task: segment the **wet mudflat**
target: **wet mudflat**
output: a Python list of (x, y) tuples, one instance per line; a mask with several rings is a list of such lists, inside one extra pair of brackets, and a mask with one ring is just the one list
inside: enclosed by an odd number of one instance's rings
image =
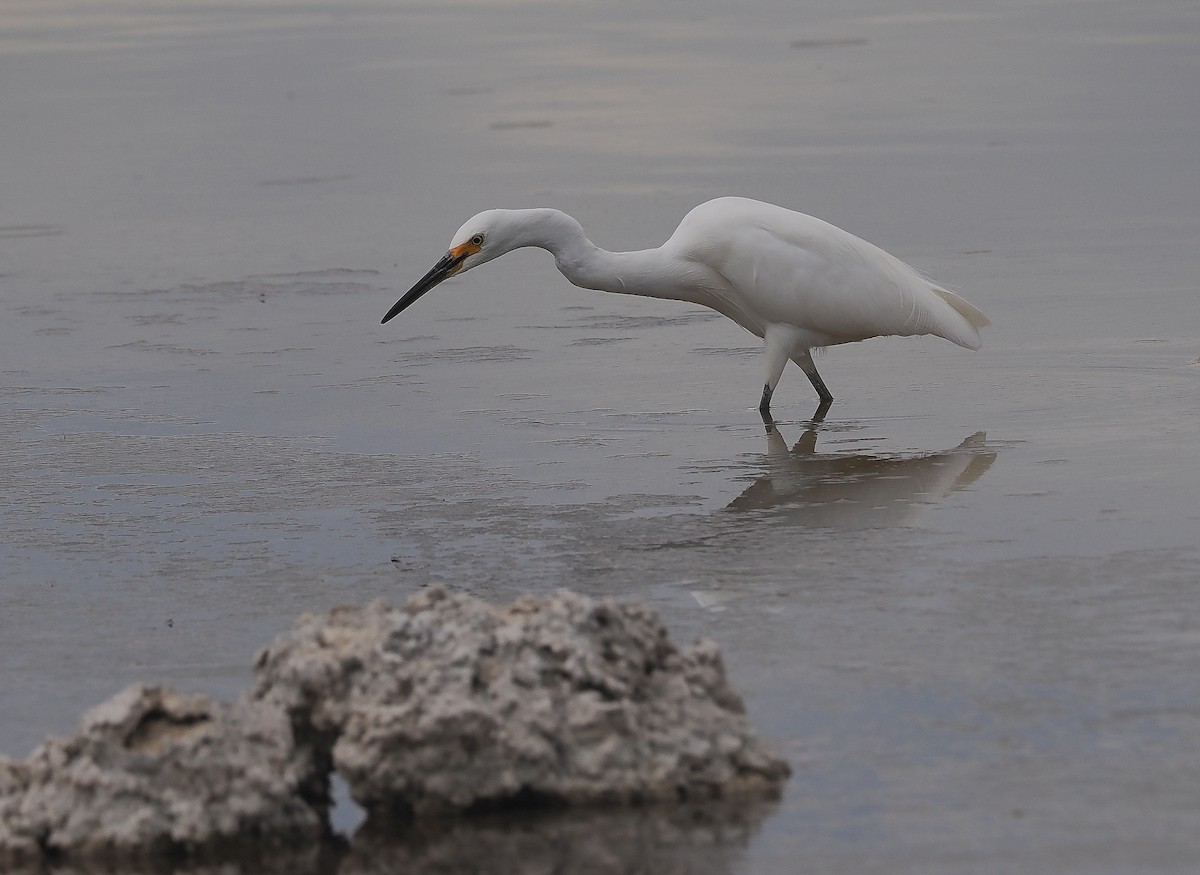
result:
[[(659, 821), (641, 814), (498, 828), (492, 821), (443, 845), (543, 866), (550, 848), (578, 848), (572, 864), (727, 872), (1187, 872), (1200, 854), (1200, 577), (1199, 294), (1200, 195), (1192, 165), (1200, 123), (1200, 13), (1172, 3), (789, 6), (504, 4), (163, 4), (9, 3), (0, 12), (0, 133), (5, 195), (0, 204), (0, 753), (17, 757), (128, 682), (147, 679), (230, 698), (246, 684), (254, 651), (307, 610), (408, 594), (435, 581), (498, 601), (560, 587), (649, 601), (681, 642), (701, 634), (718, 642), (755, 725), (796, 767), (781, 804), (766, 811)], [(754, 409), (761, 380), (757, 341), (718, 316), (690, 307), (573, 289), (542, 252), (519, 252), (432, 293), (387, 327), (380, 316), (439, 257), (460, 222), (483, 207), (552, 205), (573, 213), (598, 243), (612, 249), (657, 245), (694, 203), (733, 192), (815, 213), (876, 242), (962, 293), (993, 319), (977, 355), (930, 338), (833, 348), (818, 364), (838, 400), (820, 423), (808, 381), (790, 368), (776, 393), (777, 428), (765, 430)], [(411, 845), (356, 857), (364, 869), (429, 862)]]

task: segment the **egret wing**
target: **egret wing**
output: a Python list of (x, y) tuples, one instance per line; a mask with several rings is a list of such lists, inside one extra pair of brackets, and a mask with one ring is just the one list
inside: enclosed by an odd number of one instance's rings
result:
[(711, 266), (724, 277), (738, 303), (764, 324), (778, 323), (796, 326), (816, 345), (830, 345), (886, 335), (936, 334), (971, 349), (981, 345), (977, 327), (987, 322), (983, 314), (957, 296), (936, 287), (913, 268), (874, 245), (820, 219), (758, 202), (728, 198), (710, 202), (689, 230), (695, 239), (707, 239)]

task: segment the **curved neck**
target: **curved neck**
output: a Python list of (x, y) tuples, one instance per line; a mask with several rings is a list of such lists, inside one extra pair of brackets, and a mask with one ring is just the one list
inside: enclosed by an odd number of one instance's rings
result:
[(559, 271), (573, 284), (580, 287), (617, 293), (663, 298), (693, 300), (681, 296), (682, 290), (678, 271), (672, 269), (672, 261), (660, 248), (626, 252), (611, 252), (598, 247), (588, 239), (579, 223), (566, 213), (551, 209), (524, 210), (529, 219), (515, 245), (539, 247), (552, 253)]

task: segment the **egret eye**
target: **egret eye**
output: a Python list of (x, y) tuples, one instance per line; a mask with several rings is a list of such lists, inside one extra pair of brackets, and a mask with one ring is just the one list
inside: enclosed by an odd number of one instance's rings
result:
[(483, 245), (484, 240), (484, 236), (481, 234), (477, 234), (472, 237), (470, 241), (472, 245), (479, 247)]

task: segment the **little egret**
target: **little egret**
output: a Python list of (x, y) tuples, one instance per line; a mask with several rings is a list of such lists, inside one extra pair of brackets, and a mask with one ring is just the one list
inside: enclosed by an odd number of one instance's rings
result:
[(982, 346), (978, 329), (990, 323), (983, 313), (961, 297), (935, 285), (910, 266), (872, 244), (817, 218), (754, 200), (726, 196), (692, 208), (669, 239), (657, 249), (612, 253), (593, 245), (574, 218), (555, 209), (490, 210), (479, 213), (460, 228), (443, 258), (382, 317), (386, 323), (439, 283), (520, 247), (540, 247), (552, 253), (559, 271), (574, 285), (595, 290), (691, 302), (718, 311), (764, 341), (764, 384), (759, 408), (766, 419), (773, 393), (788, 359), (794, 361), (808, 377), (826, 407), (833, 397), (816, 369), (811, 350), (881, 336), (936, 335), (973, 350)]

